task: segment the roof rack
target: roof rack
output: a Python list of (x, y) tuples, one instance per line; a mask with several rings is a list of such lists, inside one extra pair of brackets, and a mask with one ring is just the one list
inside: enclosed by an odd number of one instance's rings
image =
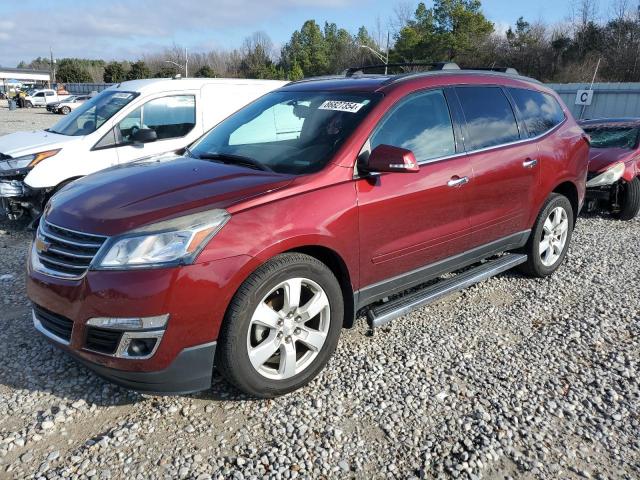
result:
[(467, 70), (469, 70), (492, 71), (516, 75), (520, 75), (516, 68), (510, 67), (476, 67), (474, 68), (470, 68)]
[(459, 70), (460, 68), (456, 63), (452, 62), (404, 62), (402, 63), (376, 64), (372, 65), (348, 68), (345, 72), (345, 77), (351, 77), (359, 73), (363, 74), (368, 70), (375, 70), (392, 68), (417, 67), (430, 67), (430, 70)]

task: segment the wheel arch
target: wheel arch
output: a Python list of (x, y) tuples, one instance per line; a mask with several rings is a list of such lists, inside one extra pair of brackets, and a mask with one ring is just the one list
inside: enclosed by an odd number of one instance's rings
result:
[(566, 197), (570, 202), (572, 206), (573, 214), (573, 220), (575, 225), (580, 210), (579, 203), (578, 189), (574, 183), (570, 181), (566, 181), (557, 185), (552, 191), (552, 193), (557, 193), (562, 195)]
[(339, 283), (342, 291), (344, 304), (344, 316), (343, 327), (348, 328), (354, 327), (355, 319), (355, 303), (352, 284), (349, 270), (343, 258), (334, 249), (319, 245), (306, 245), (293, 248), (281, 253), (289, 253), (293, 252), (305, 254), (315, 258), (323, 263), (332, 271)]

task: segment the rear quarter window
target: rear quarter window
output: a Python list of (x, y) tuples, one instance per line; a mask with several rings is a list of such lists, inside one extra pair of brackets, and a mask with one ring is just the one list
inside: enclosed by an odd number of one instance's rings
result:
[(529, 138), (541, 135), (552, 129), (563, 121), (565, 117), (561, 107), (555, 98), (548, 94), (532, 90), (517, 88), (509, 88), (510, 93), (526, 126)]
[(467, 150), (475, 150), (499, 145), (519, 140), (519, 132), (514, 113), (510, 103), (500, 87), (488, 86), (466, 86), (455, 88), (466, 120), (467, 132), (465, 139), (465, 146)]

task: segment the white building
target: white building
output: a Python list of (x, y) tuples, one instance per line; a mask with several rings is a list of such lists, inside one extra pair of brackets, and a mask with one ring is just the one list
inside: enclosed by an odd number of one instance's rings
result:
[(0, 86), (4, 92), (5, 91), (16, 86), (27, 85), (50, 85), (50, 71), (26, 69), (8, 68), (0, 67)]

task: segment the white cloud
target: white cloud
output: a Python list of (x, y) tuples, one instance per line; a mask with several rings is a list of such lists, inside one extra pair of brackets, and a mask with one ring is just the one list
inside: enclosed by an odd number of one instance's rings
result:
[[(294, 11), (303, 11), (309, 8), (337, 9), (366, 1), (364, 0), (217, 0), (213, 1), (193, 0), (140, 0), (134, 2), (114, 1), (91, 4), (83, 3), (81, 7), (67, 3), (50, 2), (50, 7), (36, 6), (29, 2), (11, 17), (24, 19), (17, 29), (13, 21), (0, 20), (0, 39), (8, 41), (14, 46), (0, 57), (0, 64), (10, 65), (22, 59), (29, 60), (37, 56), (46, 56), (50, 45), (58, 56), (100, 57), (110, 59), (123, 56), (134, 57), (143, 52), (134, 48), (136, 44), (171, 45), (176, 37), (198, 37), (198, 43), (208, 42), (210, 38), (235, 28), (240, 29), (254, 30), (253, 26), (266, 21), (278, 19)], [(230, 48), (237, 45), (224, 45)]]

